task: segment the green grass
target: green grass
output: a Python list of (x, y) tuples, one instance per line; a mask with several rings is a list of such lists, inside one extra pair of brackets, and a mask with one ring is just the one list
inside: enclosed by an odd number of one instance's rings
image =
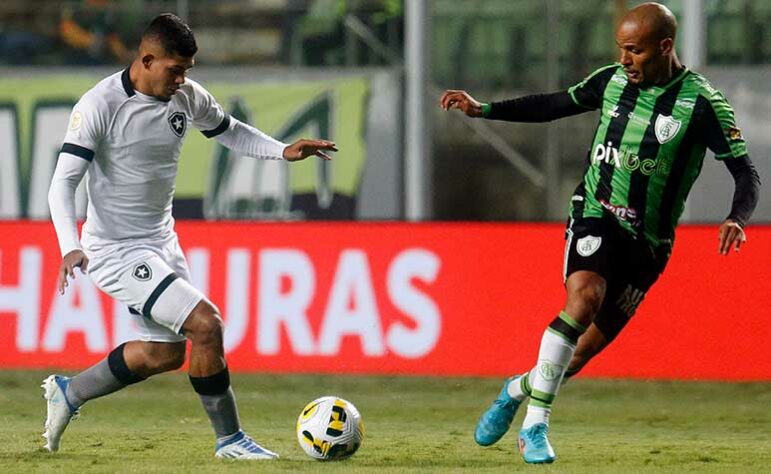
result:
[[(522, 462), (511, 433), (494, 447), (482, 448), (474, 444), (472, 434), (477, 418), (501, 387), (499, 379), (318, 376), (234, 375), (233, 380), (245, 429), (256, 439), (282, 455), (280, 461), (235, 463), (213, 459), (213, 435), (199, 402), (183, 374), (164, 375), (88, 404), (65, 434), (60, 452), (52, 455), (42, 450), (41, 431), (46, 409), (38, 387), (46, 372), (0, 372), (0, 470), (7, 472), (405, 472), (500, 472), (523, 471), (552, 472), (767, 472), (771, 463), (771, 383), (743, 384), (577, 380), (564, 387), (553, 414), (551, 439), (559, 458), (552, 466), (527, 466)], [(361, 449), (350, 461), (323, 464), (306, 457), (297, 444), (293, 425), (302, 407), (314, 397), (334, 393), (355, 403), (365, 419), (367, 434)]]

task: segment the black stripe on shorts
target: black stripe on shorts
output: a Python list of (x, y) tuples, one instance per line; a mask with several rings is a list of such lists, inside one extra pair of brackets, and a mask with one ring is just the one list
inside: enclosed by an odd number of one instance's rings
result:
[(178, 277), (175, 273), (171, 273), (163, 279), (153, 291), (150, 295), (148, 299), (143, 307), (142, 312), (143, 316), (149, 319), (151, 318), (151, 312), (154, 305), (163, 292), (165, 291), (172, 282), (178, 278)]

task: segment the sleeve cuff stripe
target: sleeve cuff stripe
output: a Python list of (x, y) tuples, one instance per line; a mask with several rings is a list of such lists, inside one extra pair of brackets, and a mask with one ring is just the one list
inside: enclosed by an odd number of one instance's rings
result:
[(575, 104), (576, 105), (580, 106), (584, 107), (583, 106), (578, 100), (575, 95), (575, 91), (574, 90), (570, 90), (569, 93), (569, 95), (572, 100)]
[(219, 126), (212, 130), (202, 131), (203, 135), (208, 138), (212, 138), (222, 133), (228, 129), (230, 124), (230, 116), (226, 114)]
[(740, 160), (748, 157), (748, 154), (744, 153), (745, 154), (738, 154), (730, 152), (727, 153), (717, 154), (714, 155), (714, 159), (722, 161), (727, 160)]
[(69, 143), (64, 143), (61, 149), (60, 153), (66, 153), (77, 156), (90, 162), (93, 160), (94, 155), (94, 151), (84, 147), (75, 144)]

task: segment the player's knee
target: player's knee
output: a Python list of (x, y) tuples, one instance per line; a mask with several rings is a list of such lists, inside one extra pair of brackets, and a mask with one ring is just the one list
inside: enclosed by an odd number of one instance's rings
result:
[(212, 305), (207, 302), (202, 302), (195, 309), (186, 323), (186, 335), (196, 344), (210, 345), (221, 344), (224, 330), (224, 326), (217, 309)]
[(175, 370), (181, 368), (185, 361), (186, 349), (185, 343), (180, 343), (172, 346), (166, 360), (165, 369), (166, 371)]
[(586, 318), (593, 318), (599, 310), (602, 304), (605, 295), (606, 285), (604, 279), (587, 279), (579, 282), (570, 289), (568, 297), (568, 314), (578, 320), (582, 320)]
[(180, 343), (147, 343), (143, 348), (143, 354), (141, 366), (137, 370), (147, 377), (156, 374), (178, 369), (184, 364), (185, 358), (186, 347), (184, 342)]

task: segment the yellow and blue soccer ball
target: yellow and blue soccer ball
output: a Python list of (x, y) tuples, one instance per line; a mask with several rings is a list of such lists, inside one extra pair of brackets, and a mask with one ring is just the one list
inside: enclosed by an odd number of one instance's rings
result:
[(307, 455), (319, 460), (341, 460), (346, 459), (353, 455), (361, 445), (364, 434), (364, 426), (360, 413), (353, 404), (341, 398), (333, 396), (325, 396), (311, 402), (301, 411), (296, 424), (296, 431), (299, 444)]

